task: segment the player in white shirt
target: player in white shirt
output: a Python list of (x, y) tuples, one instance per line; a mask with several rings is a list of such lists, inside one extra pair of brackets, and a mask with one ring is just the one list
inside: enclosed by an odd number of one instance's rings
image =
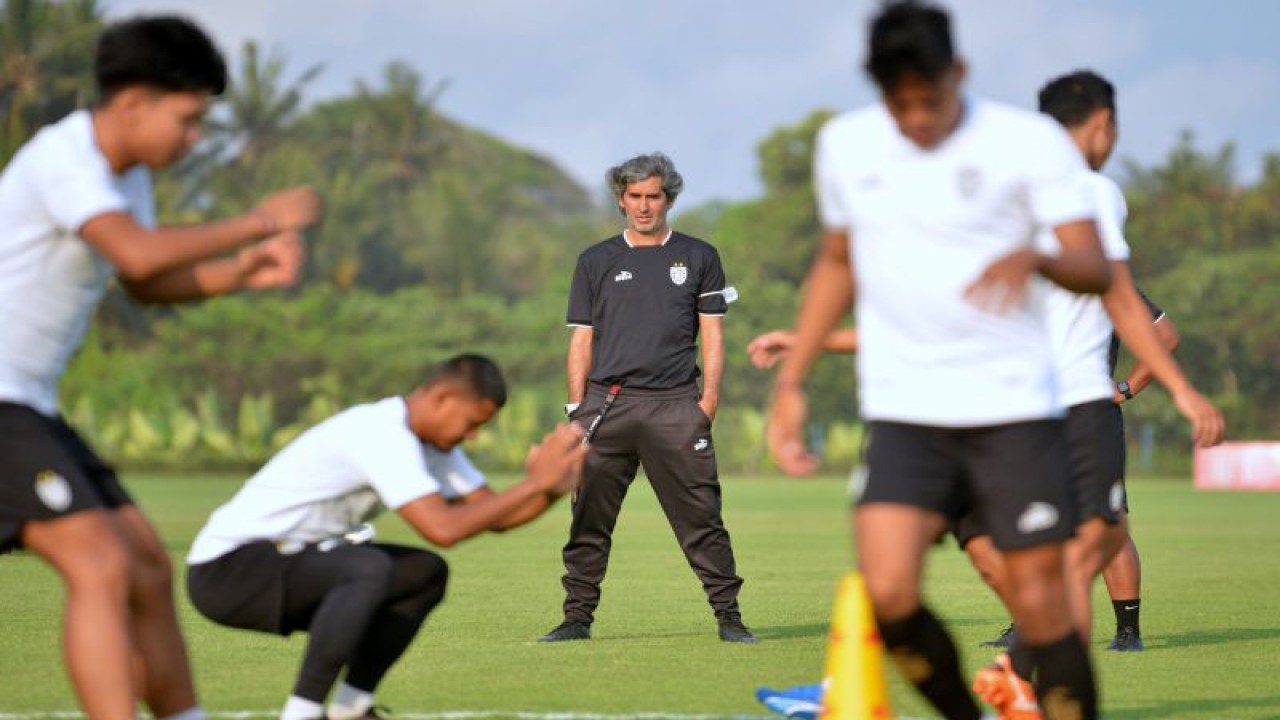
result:
[(201, 718), (172, 601), (171, 569), (167, 552), (112, 470), (58, 415), (57, 383), (81, 343), (100, 299), (113, 278), (142, 303), (165, 303), (204, 298), (250, 288), (267, 288), (294, 284), (301, 264), (302, 246), (296, 231), (318, 220), (318, 202), (311, 190), (297, 189), (274, 195), (243, 216), (205, 225), (157, 228), (150, 171), (176, 163), (193, 147), (212, 97), (225, 90), (227, 69), (212, 40), (190, 22), (176, 17), (141, 17), (108, 26), (99, 39), (94, 67), (100, 100), (92, 110), (80, 110), (43, 129), (17, 152), (0, 175), (0, 446), (0, 550), (22, 545), (57, 570), (66, 585), (65, 663), (84, 713), (97, 720), (133, 719), (139, 694), (156, 718)]
[[(285, 635), (305, 629), (310, 638), (293, 690), (281, 713), (282, 720), (373, 718), (373, 691), (414, 638), (427, 615), (443, 598), (449, 571), (443, 558), (427, 550), (372, 542), (372, 527), (365, 524), (387, 508), (394, 511), (428, 542), (446, 548), (484, 531), (504, 531), (530, 522), (577, 485), (586, 451), (580, 428), (562, 424), (531, 452), (524, 480), (501, 492), (493, 492), (459, 446), (493, 418), (506, 401), (506, 385), (496, 365), (480, 355), (461, 355), (439, 364), (411, 394), (347, 409), (303, 433), (266, 464), (230, 501), (215, 511), (194, 542), (188, 557), (188, 590), (194, 606), (208, 618), (226, 626)], [(343, 669), (346, 673), (327, 711), (323, 703)]]
[[(834, 118), (820, 133), (815, 154), (815, 182), (824, 240), (808, 276), (797, 322), (796, 345), (777, 375), (769, 434), (774, 459), (793, 475), (812, 471), (816, 463), (803, 443), (805, 404), (802, 383), (825, 338), (857, 294), (861, 413), (870, 422), (869, 473), (854, 513), (858, 559), (882, 639), (904, 676), (948, 719), (977, 720), (982, 712), (969, 692), (954, 644), (938, 619), (922, 603), (920, 589), (925, 553), (949, 523), (973, 507), (982, 513), (1007, 560), (1015, 618), (1039, 668), (1037, 687), (1060, 701), (1050, 716), (1068, 707), (1075, 717), (1096, 718), (1096, 690), (1088, 654), (1070, 622), (1062, 547), (1074, 528), (1062, 417), (1038, 275), (1076, 292), (1099, 293), (1109, 288), (1110, 270), (1099, 244), (1083, 161), (1059, 126), (1043, 116), (962, 95), (965, 64), (953, 55), (948, 16), (924, 2), (887, 4), (872, 22), (867, 68), (882, 94), (882, 103)], [(1061, 249), (1045, 255), (1030, 244), (1038, 229), (1052, 228)]]
[[(1092, 617), (1091, 590), (1096, 578), (1128, 540), (1124, 429), (1112, 374), (1111, 345), (1116, 335), (1170, 392), (1177, 408), (1191, 423), (1193, 441), (1204, 447), (1221, 441), (1224, 421), (1217, 409), (1192, 386), (1170, 354), (1153, 325), (1150, 306), (1133, 285), (1128, 265), (1130, 251), (1122, 231), (1127, 212), (1122, 191), (1113, 181), (1098, 172), (1112, 153), (1117, 137), (1115, 89), (1107, 80), (1087, 70), (1052, 79), (1039, 93), (1039, 109), (1062, 124), (1092, 170), (1089, 183), (1099, 211), (1097, 221), (1106, 254), (1112, 265), (1112, 285), (1102, 296), (1079, 295), (1055, 288), (1048, 290), (1049, 323), (1063, 403), (1068, 406), (1067, 431), (1078, 527), (1066, 547), (1068, 588), (1075, 627), (1086, 644), (1090, 638)], [(1008, 605), (1008, 584), (1003, 561), (982, 518), (968, 516), (958, 521), (954, 532), (982, 575)], [(1008, 658), (1002, 657), (978, 675), (978, 693), (994, 704), (1015, 694), (1008, 692), (1011, 671), (1024, 678), (1031, 678), (1035, 663), (1018, 638), (1014, 641)], [(1044, 233), (1039, 239), (1043, 246), (1053, 240)]]

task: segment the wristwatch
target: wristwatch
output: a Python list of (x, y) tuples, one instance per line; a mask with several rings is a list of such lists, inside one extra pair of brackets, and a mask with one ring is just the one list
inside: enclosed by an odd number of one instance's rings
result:
[(1128, 400), (1134, 399), (1134, 393), (1126, 380), (1122, 380), (1116, 384), (1116, 389)]

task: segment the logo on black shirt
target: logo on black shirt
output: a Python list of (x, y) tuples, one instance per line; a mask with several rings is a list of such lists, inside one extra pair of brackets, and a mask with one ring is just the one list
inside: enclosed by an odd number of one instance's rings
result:
[(670, 277), (673, 283), (678, 286), (684, 284), (688, 277), (688, 268), (683, 261), (678, 260), (674, 262), (670, 269)]
[(631, 272), (626, 270), (622, 270), (614, 278), (614, 282), (620, 282), (633, 279), (633, 276)]

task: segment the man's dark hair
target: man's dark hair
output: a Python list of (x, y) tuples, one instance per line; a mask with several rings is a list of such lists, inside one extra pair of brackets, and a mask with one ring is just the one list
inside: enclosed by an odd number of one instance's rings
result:
[(443, 383), (458, 384), (472, 392), (477, 398), (491, 401), (499, 408), (503, 407), (507, 399), (507, 387), (500, 369), (490, 358), (477, 354), (460, 354), (438, 364), (428, 371), (424, 386), (432, 386)]
[(95, 62), (95, 74), (101, 99), (105, 101), (119, 91), (132, 86), (145, 86), (165, 92), (206, 92), (219, 96), (227, 87), (227, 71), (224, 58), (211, 39), (191, 21), (177, 16), (140, 16), (107, 26), (99, 38)]
[(953, 67), (955, 62), (949, 18), (945, 11), (933, 5), (915, 0), (899, 0), (885, 3), (871, 25), (869, 54), (864, 66), (881, 90), (889, 90), (897, 86), (904, 76), (913, 74), (931, 82), (938, 80)]
[(1110, 110), (1114, 118), (1116, 108), (1114, 85), (1098, 74), (1089, 70), (1081, 70), (1050, 80), (1039, 92), (1038, 99), (1040, 111), (1051, 116), (1066, 128), (1075, 127), (1085, 122), (1096, 112), (1103, 109)]

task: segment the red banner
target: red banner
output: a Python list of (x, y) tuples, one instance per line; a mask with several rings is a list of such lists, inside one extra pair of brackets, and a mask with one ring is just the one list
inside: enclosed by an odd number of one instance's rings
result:
[(1233, 442), (1206, 449), (1197, 448), (1194, 455), (1194, 483), (1196, 488), (1204, 490), (1261, 490), (1280, 491), (1280, 442)]

